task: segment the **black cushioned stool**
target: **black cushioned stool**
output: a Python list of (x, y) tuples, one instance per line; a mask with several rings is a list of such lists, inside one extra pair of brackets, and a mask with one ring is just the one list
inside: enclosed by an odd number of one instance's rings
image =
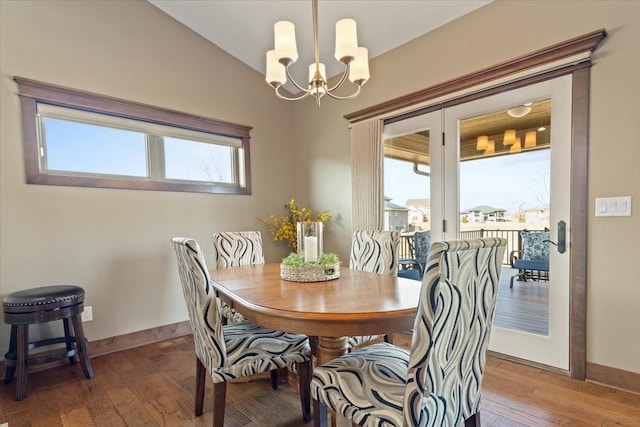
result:
[[(11, 325), (10, 347), (5, 356), (6, 370), (4, 384), (11, 382), (17, 367), (17, 377), (16, 400), (22, 400), (25, 395), (28, 371), (29, 367), (37, 364), (46, 363), (66, 358), (74, 365), (76, 353), (81, 363), (86, 378), (93, 378), (93, 372), (89, 361), (87, 349), (87, 341), (84, 335), (81, 318), (81, 314), (84, 309), (84, 289), (78, 286), (46, 286), (16, 292), (5, 296), (3, 300), (4, 316), (4, 322)], [(62, 319), (64, 328), (64, 337), (45, 339), (29, 343), (28, 334), (28, 328), (30, 324), (38, 324)], [(30, 355), (29, 350), (39, 347), (65, 343), (66, 347), (55, 351), (44, 351)], [(71, 319), (72, 325), (68, 324)]]

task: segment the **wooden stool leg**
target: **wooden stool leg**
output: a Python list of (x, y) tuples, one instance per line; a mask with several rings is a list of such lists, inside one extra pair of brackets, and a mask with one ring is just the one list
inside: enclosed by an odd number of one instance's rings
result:
[(6, 367), (4, 383), (7, 384), (11, 382), (14, 376), (16, 369), (15, 365), (11, 366), (6, 363), (6, 360), (10, 357), (15, 358), (17, 354), (16, 352), (17, 344), (16, 329), (16, 325), (11, 325), (10, 342), (10, 346), (8, 351), (5, 355), (5, 369)]
[[(66, 347), (67, 351), (71, 351), (73, 348), (73, 336), (71, 333), (70, 328), (69, 321), (68, 317), (61, 320), (63, 320), (63, 324), (65, 337)], [(72, 356), (68, 358), (71, 365), (75, 364), (75, 356)]]
[(87, 341), (84, 335), (81, 318), (80, 314), (71, 317), (77, 347), (79, 348), (79, 358), (86, 378), (93, 378), (94, 374), (88, 356)]
[(17, 327), (17, 352), (16, 356), (17, 374), (16, 399), (19, 401), (23, 399), (25, 394), (28, 374), (27, 369), (28, 345), (28, 325), (24, 324), (19, 324)]

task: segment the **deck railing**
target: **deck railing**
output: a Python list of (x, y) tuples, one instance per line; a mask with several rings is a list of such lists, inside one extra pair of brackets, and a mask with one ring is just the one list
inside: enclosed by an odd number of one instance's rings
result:
[[(509, 265), (510, 263), (510, 256), (512, 251), (520, 249), (521, 245), (519, 232), (523, 230), (478, 229), (476, 230), (460, 231), (460, 239), (465, 239), (487, 237), (501, 237), (507, 239), (507, 246), (502, 264)], [(401, 237), (401, 241), (399, 249), (399, 258), (414, 258), (413, 241), (413, 234), (403, 234)], [(532, 231), (544, 231), (542, 230), (529, 230)]]

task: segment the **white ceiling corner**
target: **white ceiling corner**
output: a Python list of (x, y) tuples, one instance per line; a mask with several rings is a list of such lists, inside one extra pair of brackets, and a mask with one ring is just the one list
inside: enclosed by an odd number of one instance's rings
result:
[[(241, 61), (263, 74), (265, 70), (265, 52), (273, 48), (273, 24), (281, 19), (295, 23), (299, 60), (290, 67), (295, 79), (306, 80), (309, 65), (314, 61), (313, 42), (312, 11), (310, 0), (146, 0)], [(343, 18), (354, 18), (358, 24), (358, 44), (368, 48), (371, 59), (477, 9), (494, 0), (355, 0), (350, 1), (320, 0), (318, 4), (320, 60), (325, 64), (328, 76), (333, 76), (342, 72), (342, 65), (335, 60), (333, 53), (335, 40), (335, 22)]]

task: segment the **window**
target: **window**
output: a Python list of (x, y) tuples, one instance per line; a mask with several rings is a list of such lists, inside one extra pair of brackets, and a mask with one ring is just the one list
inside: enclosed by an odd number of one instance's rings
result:
[(41, 184), (174, 191), (202, 192), (232, 194), (250, 194), (249, 151), (249, 127), (221, 122), (164, 109), (32, 81), (16, 77), (19, 86), (22, 105), (26, 172), (27, 183)]

